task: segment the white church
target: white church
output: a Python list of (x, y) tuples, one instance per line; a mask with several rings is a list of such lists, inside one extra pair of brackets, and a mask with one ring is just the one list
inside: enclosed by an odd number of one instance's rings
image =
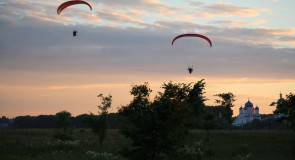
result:
[(261, 120), (261, 117), (259, 113), (259, 107), (257, 106), (254, 108), (252, 103), (248, 100), (248, 101), (249, 102), (245, 103), (245, 107), (242, 107), (242, 105), (239, 109), (239, 114), (236, 118), (233, 123), (234, 126), (241, 126), (245, 124), (254, 120), (254, 119), (258, 119)]

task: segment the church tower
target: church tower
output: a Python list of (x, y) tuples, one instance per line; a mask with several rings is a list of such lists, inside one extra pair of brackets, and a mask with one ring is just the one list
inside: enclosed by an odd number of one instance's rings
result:
[(255, 108), (255, 115), (259, 115), (259, 107), (257, 105)]
[(242, 106), (239, 108), (239, 114), (243, 114), (244, 112), (244, 110)]

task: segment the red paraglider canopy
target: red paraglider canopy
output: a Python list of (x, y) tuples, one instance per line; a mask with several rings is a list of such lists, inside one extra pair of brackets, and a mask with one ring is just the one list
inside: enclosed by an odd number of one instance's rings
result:
[(63, 3), (58, 7), (57, 12), (58, 16), (61, 12), (61, 11), (68, 7), (72, 5), (79, 4), (84, 4), (89, 6), (91, 11), (92, 11), (92, 6), (88, 3), (84, 1), (80, 0), (70, 0), (72, 1), (68, 1)]
[(203, 35), (199, 34), (182, 34), (180, 35), (179, 35), (173, 39), (172, 43), (172, 47), (173, 45), (175, 40), (179, 39), (177, 38), (186, 37), (199, 37), (204, 39), (208, 41), (210, 45), (210, 49), (212, 47), (212, 43), (210, 39), (207, 37)]

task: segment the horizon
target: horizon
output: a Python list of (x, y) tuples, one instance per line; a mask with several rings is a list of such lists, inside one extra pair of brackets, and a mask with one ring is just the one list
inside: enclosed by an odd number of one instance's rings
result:
[[(92, 12), (87, 5), (76, 5), (67, 8), (57, 15), (57, 7), (66, 0), (16, 0), (8, 2), (0, 0), (0, 38), (0, 116), (13, 117), (24, 115), (54, 114), (64, 109), (75, 115), (92, 112), (96, 114), (99, 103), (97, 95), (101, 93), (105, 95), (111, 94), (113, 98), (113, 104), (109, 112), (116, 112), (118, 107), (128, 104), (132, 98), (129, 93), (132, 84), (142, 84), (147, 81), (152, 90), (151, 99), (160, 91), (163, 83), (190, 83), (205, 79), (205, 95), (209, 100), (204, 103), (208, 105), (216, 105), (214, 94), (232, 92), (237, 100), (233, 106), (234, 116), (238, 116), (238, 108), (243, 105), (249, 100), (256, 106), (260, 107), (260, 114), (271, 114), (276, 107), (268, 105), (277, 101), (281, 92), (284, 96), (295, 91), (295, 20), (295, 0), (289, 0), (245, 0), (241, 2), (233, 0), (209, 0), (205, 2), (194, 0), (185, 1), (175, 0), (170, 1), (164, 0), (126, 0), (122, 1), (114, 0), (96, 0), (88, 1), (92, 7)], [(212, 49), (204, 39), (187, 37), (176, 40), (172, 47), (171, 42), (178, 34), (193, 33), (205, 35), (212, 41)], [(193, 66), (194, 70), (191, 75), (187, 71), (187, 66)], [(75, 38), (72, 34), (73, 30), (79, 30)]]

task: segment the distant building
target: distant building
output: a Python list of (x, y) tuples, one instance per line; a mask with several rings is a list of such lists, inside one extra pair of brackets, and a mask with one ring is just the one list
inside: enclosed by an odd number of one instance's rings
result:
[[(282, 93), (280, 93), (280, 99), (278, 99), (277, 104), (277, 108), (279, 104), (280, 105), (284, 100), (282, 97)], [(276, 119), (286, 116), (284, 114), (280, 113), (276, 114), (275, 113), (274, 118), (276, 118)]]
[(246, 105), (243, 108), (242, 105), (239, 109), (239, 114), (236, 118), (233, 123), (234, 126), (241, 126), (249, 122), (251, 122), (255, 119), (257, 119), (261, 120), (261, 117), (259, 113), (259, 108), (257, 105), (254, 109), (253, 104), (254, 103), (251, 103), (248, 99), (248, 102), (244, 104)]

